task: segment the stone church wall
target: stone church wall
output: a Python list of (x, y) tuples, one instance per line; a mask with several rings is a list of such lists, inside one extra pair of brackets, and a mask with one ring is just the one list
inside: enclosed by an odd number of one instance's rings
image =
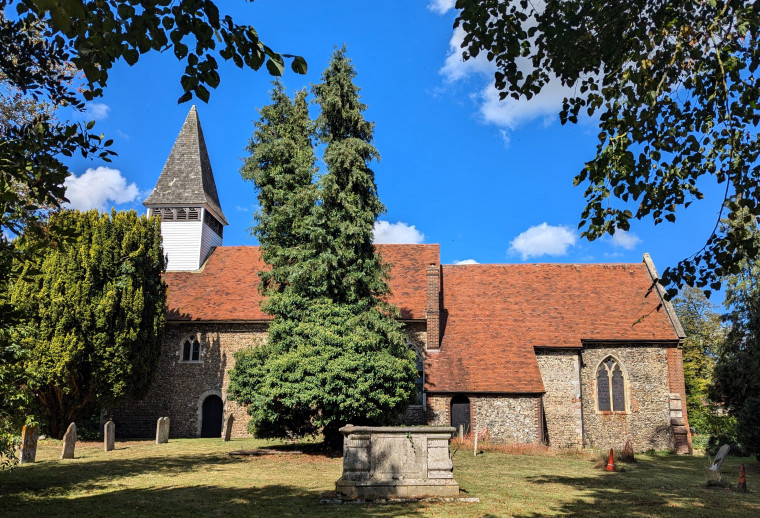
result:
[[(673, 441), (670, 423), (667, 347), (660, 345), (585, 345), (582, 353), (581, 384), (583, 402), (583, 425), (585, 445), (594, 448), (622, 448), (629, 439), (636, 451), (672, 449)], [(596, 370), (601, 361), (611, 355), (619, 361), (626, 377), (625, 390), (627, 406), (627, 412), (598, 412), (597, 403)]]
[(574, 350), (551, 350), (537, 349), (536, 356), (546, 392), (542, 398), (543, 403), (546, 427), (546, 436), (548, 440), (548, 445), (561, 448), (566, 447), (581, 447), (583, 439), (583, 423), (580, 380), (580, 351)]
[[(155, 435), (156, 422), (159, 417), (170, 416), (170, 437), (199, 437), (201, 428), (201, 407), (205, 398), (210, 395), (219, 395), (224, 403), (224, 416), (230, 413), (234, 416), (232, 437), (250, 437), (247, 428), (250, 418), (245, 408), (226, 398), (230, 371), (234, 366), (234, 353), (243, 348), (263, 343), (267, 336), (267, 324), (219, 324), (184, 323), (167, 325), (163, 348), (155, 379), (148, 393), (142, 400), (128, 402), (106, 413), (116, 424), (117, 433), (123, 437), (151, 437)], [(196, 333), (200, 338), (202, 350), (202, 361), (197, 363), (189, 362), (180, 362), (182, 345), (186, 338)], [(425, 323), (406, 323), (411, 345), (418, 351), (425, 351)], [(401, 420), (406, 424), (426, 424), (425, 407), (411, 406)]]
[[(418, 355), (424, 356), (427, 337), (426, 328), (426, 324), (422, 322), (410, 322), (405, 324), (409, 340), (410, 346), (414, 348)], [(421, 405), (413, 405), (409, 407), (401, 418), (399, 424), (408, 425), (423, 425), (427, 424), (426, 407)]]
[[(540, 398), (533, 396), (468, 396), (470, 401), (470, 410), (471, 430), (478, 428), (482, 433), (487, 428), (492, 441), (499, 443), (532, 443), (539, 442), (541, 437), (541, 425), (539, 420), (540, 410)], [(427, 400), (429, 425), (450, 426), (450, 411), (451, 395), (428, 395)]]
[[(266, 340), (267, 324), (168, 324), (156, 377), (147, 395), (140, 401), (132, 401), (112, 410), (109, 414), (116, 424), (117, 434), (127, 437), (152, 437), (155, 433), (156, 419), (167, 415), (170, 419), (170, 437), (200, 437), (200, 408), (206, 396), (213, 394), (219, 395), (224, 403), (224, 413), (234, 415), (232, 437), (248, 437), (247, 426), (249, 418), (245, 409), (227, 398), (227, 389), (229, 382), (229, 370), (234, 367), (234, 353), (243, 348), (256, 345)], [(185, 339), (192, 334), (197, 334), (201, 340), (202, 361), (198, 363), (180, 362), (181, 346)]]

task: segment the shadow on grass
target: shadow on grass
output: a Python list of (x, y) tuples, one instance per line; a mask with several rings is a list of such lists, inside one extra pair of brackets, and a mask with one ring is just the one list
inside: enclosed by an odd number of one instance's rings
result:
[[(607, 473), (600, 471), (598, 475), (581, 477), (541, 475), (527, 478), (528, 482), (539, 486), (548, 485), (565, 485), (584, 492), (584, 496), (562, 504), (553, 511), (562, 516), (627, 516), (634, 517), (665, 516), (672, 517), (717, 516), (724, 518), (735, 516), (758, 516), (760, 501), (756, 494), (742, 494), (728, 488), (706, 488), (707, 462), (704, 472), (694, 469), (694, 459), (687, 457), (671, 457), (649, 459), (633, 464), (617, 465), (624, 470), (618, 473)], [(534, 513), (515, 515), (519, 518), (534, 518), (543, 515)]]
[(155, 517), (170, 516), (253, 516), (258, 517), (291, 516), (334, 516), (338, 514), (346, 516), (367, 517), (422, 516), (422, 512), (413, 504), (357, 505), (352, 504), (334, 505), (319, 504), (320, 493), (286, 485), (272, 485), (250, 488), (229, 488), (205, 485), (200, 486), (171, 488), (119, 489), (99, 494), (52, 497), (33, 504), (27, 502), (10, 500), (4, 503), (2, 516), (37, 516), (54, 513), (58, 515), (63, 509), (66, 516), (149, 516)]
[[(284, 484), (270, 484), (258, 487), (225, 487), (221, 480), (218, 486), (214, 485), (214, 469), (221, 465), (240, 464), (244, 470), (249, 462), (221, 453), (217, 455), (152, 456), (135, 459), (106, 459), (75, 463), (45, 461), (22, 467), (9, 473), (0, 473), (0, 516), (57, 516), (64, 510), (64, 516), (204, 516), (208, 515), (235, 516), (333, 516), (337, 515), (367, 517), (421, 516), (420, 504), (319, 504), (323, 496), (321, 490), (312, 489)], [(204, 485), (133, 488), (125, 487), (122, 481), (137, 475), (156, 475), (157, 484), (164, 486), (171, 484), (173, 475), (179, 476), (190, 471), (209, 474), (203, 479)]]
[(286, 453), (299, 453), (307, 455), (323, 456), (329, 458), (342, 458), (342, 452), (328, 447), (321, 443), (296, 443), (294, 444), (290, 444), (263, 446), (261, 450), (268, 450)]
[(67, 493), (74, 487), (89, 489), (105, 488), (114, 481), (122, 478), (145, 474), (169, 476), (173, 473), (197, 470), (201, 467), (236, 463), (242, 461), (223, 455), (206, 455), (157, 456), (132, 459), (115, 459), (89, 460), (85, 462), (72, 462), (49, 460), (18, 468), (6, 474), (0, 489), (0, 498), (4, 502), (16, 492), (26, 492), (30, 491), (42, 496), (54, 496)]

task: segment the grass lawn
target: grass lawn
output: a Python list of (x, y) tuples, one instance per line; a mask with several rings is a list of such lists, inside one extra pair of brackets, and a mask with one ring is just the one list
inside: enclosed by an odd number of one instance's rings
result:
[[(160, 446), (148, 441), (117, 442), (115, 451), (104, 453), (101, 443), (78, 443), (74, 460), (59, 461), (60, 441), (41, 440), (35, 464), (20, 466), (10, 472), (0, 472), (0, 516), (166, 516), (347, 516), (476, 516), (480, 517), (511, 516), (528, 517), (552, 515), (571, 516), (701, 516), (740, 517), (760, 516), (760, 466), (752, 459), (727, 458), (722, 470), (724, 477), (735, 489), (740, 462), (746, 463), (749, 493), (743, 494), (729, 488), (707, 488), (707, 457), (639, 455), (637, 463), (621, 465), (625, 471), (611, 474), (595, 468), (592, 459), (569, 456), (519, 455), (489, 451), (474, 458), (471, 451), (459, 451), (454, 454), (455, 478), (468, 495), (480, 497), (480, 503), (356, 504), (320, 505), (320, 494), (332, 490), (341, 472), (341, 459), (316, 452), (297, 454), (291, 452), (249, 457), (230, 457), (228, 451), (273, 446), (269, 443), (250, 439), (239, 439), (224, 443), (217, 439), (175, 439)], [(297, 450), (309, 451), (309, 445), (296, 445)]]

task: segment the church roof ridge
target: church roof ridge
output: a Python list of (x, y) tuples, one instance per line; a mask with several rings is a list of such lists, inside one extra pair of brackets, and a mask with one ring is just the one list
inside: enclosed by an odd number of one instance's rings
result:
[(194, 104), (190, 109), (154, 189), (143, 203), (147, 206), (187, 204), (185, 205), (206, 205), (223, 224), (228, 224), (221, 208), (211, 165), (196, 107)]

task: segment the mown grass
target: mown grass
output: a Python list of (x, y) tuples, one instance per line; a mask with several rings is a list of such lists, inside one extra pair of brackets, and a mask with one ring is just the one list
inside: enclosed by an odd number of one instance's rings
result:
[(78, 443), (75, 460), (59, 461), (60, 441), (42, 440), (38, 452), (38, 462), (0, 474), (0, 515), (5, 516), (237, 516), (339, 516), (380, 517), (403, 516), (477, 517), (598, 516), (721, 516), (760, 516), (760, 466), (751, 459), (728, 458), (722, 468), (724, 479), (735, 489), (741, 461), (746, 464), (749, 493), (740, 493), (730, 488), (707, 488), (707, 458), (697, 456), (637, 455), (637, 463), (620, 465), (625, 471), (611, 474), (594, 468), (594, 455), (548, 455), (533, 451), (523, 454), (488, 451), (473, 458), (472, 449), (460, 449), (454, 454), (455, 477), (467, 495), (480, 497), (480, 503), (353, 504), (331, 505), (319, 504), (321, 496), (332, 489), (341, 471), (341, 459), (307, 444), (291, 446), (272, 456), (230, 457), (228, 451), (277, 446), (252, 439), (240, 439), (225, 443), (217, 439), (184, 439), (157, 446), (149, 441), (117, 442), (117, 450), (103, 453), (101, 443)]

